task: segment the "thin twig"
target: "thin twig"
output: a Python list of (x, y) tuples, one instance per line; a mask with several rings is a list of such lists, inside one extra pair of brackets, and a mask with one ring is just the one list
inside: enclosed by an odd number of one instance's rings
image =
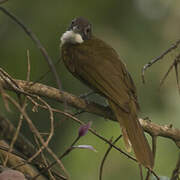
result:
[[(33, 85), (39, 82), (43, 79), (44, 79), (44, 77), (48, 75), (51, 71), (50, 68), (49, 70), (40, 76), (37, 80), (32, 83), (32, 85)], [(61, 61), (61, 58), (59, 58), (55, 64), (55, 68)]]
[[(20, 132), (18, 138), (16, 141), (14, 146), (17, 150), (17, 152), (16, 152), (13, 150), (12, 154), (16, 154), (15, 155), (20, 157), (25, 160), (26, 160), (30, 157), (36, 152), (36, 149)], [(16, 129), (13, 125), (8, 119), (1, 116), (0, 117), (0, 134), (1, 138), (5, 140), (7, 142), (11, 142), (14, 136)], [(30, 164), (34, 166), (40, 171), (41, 171), (44, 166), (45, 168), (45, 166), (41, 157), (39, 156), (31, 163)], [(54, 176), (58, 179), (67, 179), (67, 178), (63, 176), (58, 172), (54, 170), (51, 170)], [(6, 152), (10, 148), (5, 148), (4, 146)], [(44, 174), (46, 176), (48, 175), (46, 171)], [(0, 148), (1, 150), (1, 145)], [(3, 148), (2, 150), (4, 150)]]
[[(68, 105), (69, 105), (78, 109), (80, 109), (87, 112), (98, 115), (105, 118), (106, 119), (113, 120), (117, 122), (115, 117), (112, 112), (110, 108), (101, 105), (93, 102), (88, 102), (73, 95), (67, 92), (61, 91), (55, 88), (51, 87), (38, 83), (37, 83), (33, 86), (31, 86), (32, 81), (28, 83), (27, 81), (13, 79), (13, 81), (12, 82), (9, 78), (3, 77), (3, 74), (1, 75), (2, 68), (0, 68), (0, 83), (2, 87), (2, 88), (13, 91), (17, 91), (20, 93), (36, 98), (36, 95), (54, 100), (58, 102), (64, 102), (64, 98)], [(180, 130), (176, 128), (167, 126), (168, 125), (159, 125), (149, 121), (139, 118), (141, 125), (145, 131), (151, 135), (154, 135), (163, 137), (168, 138), (174, 141), (179, 148), (180, 146)], [(16, 87), (13, 82), (14, 82), (18, 85)]]
[(3, 79), (7, 84), (8, 85), (13, 89), (16, 91), (14, 92), (20, 92), (18, 90), (20, 89), (19, 86), (16, 81), (12, 78), (11, 77), (10, 75), (1, 68), (0, 69), (0, 75), (1, 79)]
[[(95, 131), (91, 128), (89, 128), (89, 132), (90, 132), (100, 139), (112, 146), (113, 148), (117, 150), (121, 153), (123, 154), (130, 159), (136, 162), (137, 164), (137, 160), (133, 157), (128, 154), (118, 147), (116, 146), (107, 139), (104, 137), (100, 135)], [(84, 123), (77, 118), (66, 112), (56, 109), (52, 108), (52, 111), (62, 114), (68, 117), (78, 123), (82, 125), (86, 124)], [(153, 170), (148, 168), (151, 173), (158, 179), (156, 180), (160, 180), (159, 178)], [(38, 105), (41, 107), (45, 109), (46, 109), (46, 107), (41, 105)]]
[[(21, 153), (14, 150), (13, 150), (10, 152), (9, 153), (21, 158), (22, 160), (22, 161), (27, 159), (27, 157), (22, 154)], [(0, 150), (7, 152), (9, 151), (9, 147), (1, 146), (0, 144)]]
[(160, 179), (156, 173), (151, 169), (148, 169), (150, 172), (151, 173), (154, 175), (157, 180), (161, 180)]
[(157, 141), (157, 136), (152, 136), (152, 150), (154, 161), (155, 162), (156, 153)]
[(180, 54), (177, 58), (176, 60), (175, 58), (175, 62), (174, 66), (175, 70), (176, 78), (177, 85), (179, 94), (180, 96), (180, 89), (179, 76), (178, 69), (178, 65), (180, 62)]
[(50, 132), (48, 137), (44, 144), (39, 149), (32, 157), (28, 159), (28, 162), (30, 162), (35, 158), (41, 153), (43, 149), (47, 147), (51, 139), (54, 134), (54, 120), (53, 111), (51, 109), (50, 105), (45, 101), (41, 98), (37, 97), (40, 101), (44, 103), (44, 104), (47, 108), (49, 112), (50, 116), (50, 123), (51, 121), (50, 126)]
[(149, 180), (151, 174), (149, 170), (148, 169), (147, 174), (145, 180)]
[[(105, 162), (106, 158), (107, 160), (108, 155), (110, 152), (112, 148), (112, 146), (110, 145), (105, 154), (101, 162), (100, 167), (99, 176), (99, 180), (102, 180), (103, 169)], [(123, 136), (121, 135), (117, 137), (114, 141), (114, 142), (111, 143), (115, 145), (115, 143)]]
[[(42, 160), (43, 158), (44, 163), (46, 166), (47, 168), (48, 166), (48, 164), (47, 159), (46, 159), (44, 154), (42, 150), (41, 154)], [(49, 176), (52, 180), (56, 180), (53, 175), (50, 169), (47, 170), (47, 171), (49, 175)], [(40, 144), (36, 136), (34, 136), (35, 141), (38, 146), (38, 148), (40, 148)]]
[(51, 58), (48, 54), (46, 50), (43, 46), (40, 41), (37, 37), (31, 30), (31, 29), (28, 28), (21, 20), (11, 13), (6, 9), (2, 7), (0, 7), (0, 10), (9, 17), (25, 31), (25, 32), (31, 39), (40, 50), (42, 54), (47, 62), (49, 66), (49, 67), (54, 75), (57, 85), (59, 90), (62, 90), (61, 82), (60, 81), (59, 76), (56, 71), (55, 67)]
[[(89, 128), (89, 131), (97, 137), (107, 143), (120, 152), (132, 160), (136, 162), (138, 161), (133, 157), (128, 154), (121, 149), (117, 147), (113, 144), (107, 139), (104, 137), (100, 135), (95, 131), (91, 128)], [(84, 123), (77, 118), (70, 114), (66, 112), (62, 111), (58, 109), (52, 108), (52, 111), (58, 113), (62, 114), (67, 117), (73, 120), (79, 124), (83, 125), (86, 123)], [(41, 105), (37, 105), (40, 106), (42, 108), (46, 109), (46, 107)]]
[(32, 122), (28, 116), (25, 111), (22, 110), (22, 109), (16, 101), (9, 96), (7, 94), (6, 97), (23, 115), (25, 119), (29, 125), (31, 130), (38, 138), (44, 147), (46, 147), (46, 148), (49, 153), (50, 154), (51, 154), (53, 158), (57, 161), (61, 168), (63, 170), (67, 177), (68, 177), (68, 174), (62, 163), (58, 158), (54, 152), (47, 146), (37, 129)]
[(8, 1), (9, 0), (0, 0), (0, 4), (2, 4)]
[[(77, 143), (80, 138), (80, 136), (78, 136), (73, 142), (65, 151), (59, 158), (61, 160), (68, 154), (73, 150), (73, 146)], [(53, 161), (55, 162), (52, 162), (49, 166), (45, 168), (35, 176), (31, 179), (34, 180), (38, 178), (42, 173), (52, 168), (57, 162), (58, 161)]]
[(180, 152), (179, 155), (177, 163), (175, 168), (172, 173), (171, 180), (178, 180), (180, 173)]
[[(50, 106), (41, 98), (37, 96), (32, 96), (34, 97), (41, 101), (44, 105), (48, 107), (47, 109), (49, 110), (50, 115), (51, 127), (50, 134), (45, 143), (45, 147), (43, 143), (43, 145), (30, 159), (29, 157), (29, 162), (33, 160), (36, 156), (37, 157), (40, 152), (46, 147), (47, 147), (49, 142), (53, 135), (54, 129), (54, 123), (53, 112), (51, 110)], [(20, 92), (18, 91), (24, 92), (21, 87), (17, 84), (16, 83), (6, 72), (1, 69), (0, 68), (0, 72), (5, 76), (9, 78), (8, 79), (4, 78), (9, 85), (13, 87), (13, 89), (17, 90), (16, 91), (16, 92)], [(30, 67), (28, 67), (28, 70), (30, 70)], [(26, 74), (29, 75), (29, 74), (30, 73)], [(29, 78), (28, 76), (27, 78)]]
[[(50, 125), (51, 123), (50, 127), (50, 131), (49, 135), (47, 139), (44, 143), (35, 154), (28, 159), (27, 162), (26, 162), (23, 164), (18, 165), (17, 167), (24, 165), (27, 163), (29, 163), (35, 159), (43, 150), (44, 149), (47, 147), (48, 147), (48, 145), (54, 133), (54, 120), (53, 113), (50, 106), (49, 106), (47, 102), (42, 99), (38, 97), (35, 97), (42, 102), (45, 106), (49, 112), (50, 114), (50, 123), (51, 121)], [(29, 99), (28, 95), (27, 98)]]
[[(18, 125), (15, 132), (14, 136), (11, 142), (9, 148), (9, 152), (8, 150), (7, 154), (3, 163), (3, 166), (5, 166), (5, 168), (8, 161), (9, 156), (13, 149), (13, 147), (18, 137), (20, 130), (20, 129), (22, 125), (23, 120), (23, 116), (24, 115), (20, 114)], [(27, 66), (27, 76), (26, 80), (29, 81), (30, 79), (30, 61), (29, 52), (27, 49), (27, 63), (28, 61)], [(25, 110), (26, 106), (27, 99), (25, 96), (24, 102), (19, 103), (22, 105), (23, 112)]]
[[(154, 161), (155, 164), (156, 149), (157, 143), (157, 136), (155, 135), (151, 135), (152, 139), (152, 150)], [(151, 172), (152, 171), (148, 170), (146, 176), (146, 180), (149, 180), (150, 174), (151, 176)]]
[[(18, 125), (15, 132), (14, 136), (11, 142), (9, 148), (9, 152), (8, 150), (7, 155), (3, 164), (5, 167), (8, 161), (9, 155), (12, 151), (13, 149), (13, 147), (18, 137), (22, 124), (23, 118), (22, 114), (20, 114)], [(26, 99), (25, 99), (22, 107), (23, 111), (25, 110), (26, 106)]]
[(143, 177), (142, 166), (143, 165), (139, 164), (140, 177), (141, 180), (143, 180)]
[(175, 72), (177, 85), (179, 94), (180, 94), (180, 86), (179, 81), (178, 70), (177, 66), (178, 68), (178, 63), (180, 63), (180, 59), (179, 61), (180, 57), (180, 53), (174, 60), (172, 64), (170, 66), (168, 70), (165, 74), (160, 83), (160, 88), (162, 86), (170, 72), (171, 72), (174, 66)]
[(30, 53), (28, 49), (27, 52), (27, 74), (26, 79), (29, 83), (30, 79), (31, 65), (30, 62)]
[(174, 66), (174, 60), (173, 62), (170, 66), (168, 70), (165, 74), (160, 82), (160, 88), (162, 86), (166, 79), (169, 74), (173, 68)]
[(144, 66), (142, 69), (142, 74), (141, 75), (143, 84), (144, 82), (145, 84), (145, 80), (144, 76), (146, 70), (148, 70), (146, 69), (150, 67), (155, 63), (160, 60), (164, 58), (164, 56), (168, 54), (173, 50), (177, 48), (180, 43), (180, 40), (178, 40), (178, 41), (165, 51), (158, 57), (152, 60), (148, 63), (145, 65)]
[(3, 103), (5, 107), (5, 110), (6, 108), (7, 112), (10, 112), (10, 108), (8, 102), (5, 97), (5, 93), (3, 87), (1, 86), (1, 82), (0, 84), (0, 93), (2, 97)]

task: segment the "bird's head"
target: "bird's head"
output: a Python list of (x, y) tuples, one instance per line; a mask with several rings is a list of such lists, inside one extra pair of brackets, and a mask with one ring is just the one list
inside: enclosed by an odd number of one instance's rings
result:
[(91, 38), (92, 34), (92, 26), (89, 22), (89, 21), (84, 18), (80, 17), (73, 19), (70, 25), (67, 30), (61, 37), (61, 42), (62, 44), (69, 43), (74, 44), (78, 44), (82, 43), (87, 40)]

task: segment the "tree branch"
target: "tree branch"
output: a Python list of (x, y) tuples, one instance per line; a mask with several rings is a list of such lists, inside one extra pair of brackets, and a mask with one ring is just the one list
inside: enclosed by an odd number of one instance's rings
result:
[(9, 0), (0, 0), (0, 4), (2, 4), (8, 1)]
[[(38, 83), (34, 84), (31, 82), (29, 82), (21, 80), (17, 80), (13, 79), (14, 82), (22, 89), (20, 93), (30, 94), (34, 94), (43, 97), (49, 98), (56, 101), (61, 103), (65, 102), (69, 105), (75, 108), (80, 109), (86, 112), (92, 113), (98, 115), (107, 119), (107, 118), (114, 121), (116, 120), (110, 108), (101, 105), (93, 102), (88, 102), (85, 100), (78, 97), (67, 92), (61, 91), (55, 88), (51, 87)], [(171, 139), (175, 142), (178, 147), (180, 148), (180, 130), (176, 128), (165, 125), (162, 126), (140, 118), (139, 120), (144, 130), (151, 135), (156, 136), (160, 136)], [(14, 91), (13, 86), (10, 86), (9, 79), (5, 81), (1, 77), (0, 79), (0, 84), (3, 88), (7, 90)]]
[[(26, 160), (32, 157), (37, 151), (37, 149), (34, 145), (20, 133), (19, 133), (18, 137), (14, 145), (15, 150), (17, 150), (18, 151), (14, 151), (10, 154), (13, 154), (17, 156), (19, 158), (23, 159), (24, 161), (18, 164), (22, 164), (25, 160)], [(0, 136), (4, 141), (5, 142), (10, 143), (12, 140), (14, 136), (16, 129), (10, 121), (2, 116), (0, 115)], [(46, 167), (43, 160), (41, 156), (37, 156), (36, 159), (33, 160), (32, 163), (27, 163), (32, 165), (35, 167), (36, 167), (39, 172)], [(53, 171), (51, 168), (51, 173), (58, 179), (67, 179), (63, 176), (58, 172), (53, 169)], [(5, 147), (7, 146), (3, 146), (3, 145), (0, 140), (0, 153), (6, 155), (8, 151), (9, 148), (7, 148), (3, 150), (2, 147), (6, 148)], [(17, 161), (11, 166), (15, 167), (18, 163), (18, 161)], [(48, 177), (48, 173), (47, 171), (43, 173), (46, 177)], [(25, 167), (28, 165), (25, 165), (21, 167)], [(33, 176), (37, 174), (37, 172), (36, 172)], [(48, 161), (49, 163), (49, 160)]]
[[(33, 167), (32, 165), (27, 164), (22, 167), (17, 168), (17, 170), (18, 170), (24, 174), (26, 174), (32, 176), (32, 177), (38, 173), (38, 170)], [(23, 159), (17, 155), (10, 153), (9, 156), (8, 163), (9, 167), (12, 167), (16, 166), (16, 165), (24, 162), (24, 159)], [(9, 148), (8, 144), (5, 141), (1, 140), (0, 141), (0, 146), (3, 147), (4, 147), (4, 150), (2, 148), (0, 149), (0, 153), (3, 159), (4, 158), (8, 155), (7, 154), (8, 148), (9, 150)], [(48, 179), (44, 176), (41, 176), (39, 180), (46, 180)], [(7, 148), (7, 151), (5, 150), (6, 147)]]
[[(33, 33), (31, 29), (27, 27), (28, 26), (24, 24), (20, 19), (3, 7), (0, 7), (0, 11), (1, 11), (11, 19), (18, 25), (19, 25), (30, 38), (39, 49), (43, 56), (47, 62), (49, 67), (53, 74), (55, 78), (57, 85), (60, 90), (62, 89), (61, 84), (61, 80), (60, 82), (59, 76), (56, 71), (56, 69), (51, 58), (48, 54), (48, 53), (45, 48), (41, 43), (40, 41), (35, 34), (36, 33)], [(8, 0), (1, 0), (2, 2), (3, 3), (7, 1)], [(0, 3), (1, 5), (1, 1)]]
[(171, 180), (178, 180), (180, 172), (180, 153), (179, 156), (175, 169), (173, 171), (171, 178)]

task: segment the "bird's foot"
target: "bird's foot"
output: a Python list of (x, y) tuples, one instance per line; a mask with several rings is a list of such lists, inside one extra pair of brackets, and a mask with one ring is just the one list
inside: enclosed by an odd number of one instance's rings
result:
[(95, 93), (94, 91), (89, 91), (89, 92), (81, 94), (79, 97), (80, 98), (85, 99), (89, 96)]

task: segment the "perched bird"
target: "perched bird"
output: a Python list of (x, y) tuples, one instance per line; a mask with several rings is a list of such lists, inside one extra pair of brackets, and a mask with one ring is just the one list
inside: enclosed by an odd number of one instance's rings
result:
[(153, 168), (153, 156), (149, 145), (146, 139), (142, 128), (138, 120), (138, 115), (139, 106), (137, 101), (136, 88), (130, 75), (127, 70), (125, 65), (120, 59), (117, 53), (112, 47), (102, 40), (96, 37), (92, 33), (92, 26), (89, 21), (81, 17), (73, 19), (70, 25), (66, 32), (61, 36), (61, 56), (65, 65), (70, 72), (77, 78), (101, 95), (103, 95), (108, 101), (109, 105), (116, 117), (120, 124), (125, 144), (127, 150), (130, 152), (131, 144), (138, 162), (148, 168)]

